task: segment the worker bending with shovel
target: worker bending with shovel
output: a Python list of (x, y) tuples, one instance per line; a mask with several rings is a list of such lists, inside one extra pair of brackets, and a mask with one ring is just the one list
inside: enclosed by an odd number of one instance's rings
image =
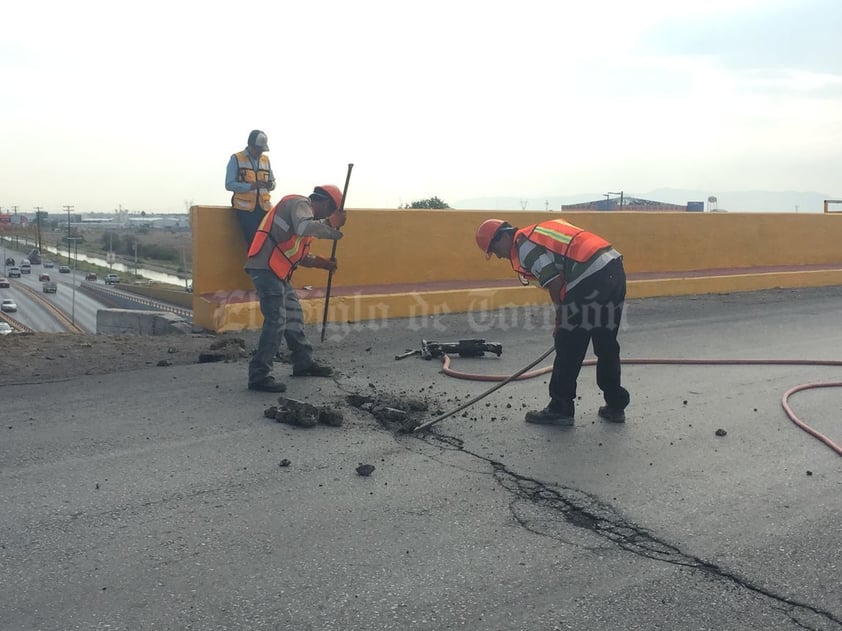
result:
[(605, 405), (599, 408), (598, 415), (606, 421), (621, 423), (625, 421), (625, 410), (630, 400), (629, 392), (621, 385), (620, 348), (617, 339), (626, 293), (626, 278), (621, 255), (608, 241), (558, 218), (520, 229), (500, 219), (488, 219), (476, 230), (476, 242), (488, 259), (493, 255), (510, 261), (513, 268), (521, 277), (546, 289), (555, 307), (554, 345), (555, 357), (549, 388), (550, 402), (543, 410), (527, 412), (525, 420), (530, 423), (573, 426), (578, 378), (590, 341), (597, 359), (596, 370), (597, 384), (603, 393)]

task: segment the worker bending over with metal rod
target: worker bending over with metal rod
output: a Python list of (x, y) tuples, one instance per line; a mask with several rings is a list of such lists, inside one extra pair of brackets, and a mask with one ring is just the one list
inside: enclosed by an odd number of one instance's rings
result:
[(597, 358), (596, 379), (606, 404), (599, 408), (598, 415), (606, 421), (621, 423), (625, 421), (625, 410), (630, 400), (629, 392), (621, 385), (620, 348), (617, 339), (626, 293), (626, 278), (621, 255), (604, 238), (559, 219), (519, 228), (499, 219), (489, 219), (481, 224), (476, 232), (476, 242), (488, 260), (492, 255), (509, 260), (515, 272), (528, 281), (536, 283), (547, 290), (556, 310), (554, 333), (555, 357), (549, 388), (550, 402), (543, 410), (527, 412), (525, 420), (530, 423), (570, 426), (574, 424), (577, 379), (590, 342)]
[(312, 358), (312, 347), (304, 334), (302, 308), (290, 280), (297, 266), (321, 268), (332, 272), (337, 268), (336, 260), (312, 255), (309, 250), (313, 238), (338, 240), (344, 235), (337, 229), (344, 225), (347, 217), (342, 207), (342, 194), (335, 185), (316, 186), (310, 197), (298, 195), (286, 195), (263, 218), (251, 244), (245, 269), (252, 279), (258, 294), (261, 312), (264, 320), (256, 351), (249, 364), (248, 373), (248, 389), (272, 392), (285, 392), (285, 384), (276, 380), (270, 373), (282, 338), (286, 340), (292, 355), (293, 376), (311, 376), (326, 377), (332, 375), (332, 369), (315, 363)]

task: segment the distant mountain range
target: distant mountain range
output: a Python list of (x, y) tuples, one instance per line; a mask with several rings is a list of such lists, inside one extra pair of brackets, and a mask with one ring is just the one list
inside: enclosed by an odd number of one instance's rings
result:
[[(666, 188), (661, 188), (642, 192), (632, 191), (624, 191), (624, 196), (683, 205), (690, 201), (704, 202), (706, 211), (713, 206), (720, 211), (745, 212), (823, 212), (823, 203), (825, 199), (842, 199), (842, 196), (836, 196), (814, 192), (790, 191), (736, 191), (711, 194), (703, 191)], [(498, 197), (487, 197), (459, 200), (455, 202), (447, 202), (455, 209), (489, 210), (525, 210), (530, 211), (559, 210), (562, 205), (580, 203), (605, 199), (605, 193), (582, 193), (582, 194), (536, 198)], [(715, 205), (707, 201), (712, 194), (716, 197)]]

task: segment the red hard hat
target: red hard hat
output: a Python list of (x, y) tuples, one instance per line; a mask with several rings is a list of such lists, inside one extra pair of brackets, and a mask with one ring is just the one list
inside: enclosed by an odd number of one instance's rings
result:
[(313, 194), (324, 197), (328, 197), (333, 200), (336, 209), (340, 209), (342, 202), (342, 194), (337, 186), (328, 184), (329, 185), (316, 186), (314, 189)]
[(475, 236), (478, 247), (486, 254), (486, 259), (489, 259), (491, 255), (490, 250), (492, 242), (500, 229), (510, 225), (505, 221), (497, 219), (488, 219), (481, 224), (478, 228)]

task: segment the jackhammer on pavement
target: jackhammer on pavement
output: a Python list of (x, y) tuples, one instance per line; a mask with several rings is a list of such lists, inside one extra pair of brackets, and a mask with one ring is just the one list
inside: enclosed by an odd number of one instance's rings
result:
[(442, 342), (422, 340), (421, 349), (409, 350), (394, 357), (398, 360), (417, 355), (424, 359), (429, 360), (442, 357), (446, 354), (457, 354), (462, 357), (482, 357), (486, 352), (495, 354), (499, 357), (502, 352), (502, 345), (498, 343), (490, 343), (483, 339), (465, 339), (455, 342)]

